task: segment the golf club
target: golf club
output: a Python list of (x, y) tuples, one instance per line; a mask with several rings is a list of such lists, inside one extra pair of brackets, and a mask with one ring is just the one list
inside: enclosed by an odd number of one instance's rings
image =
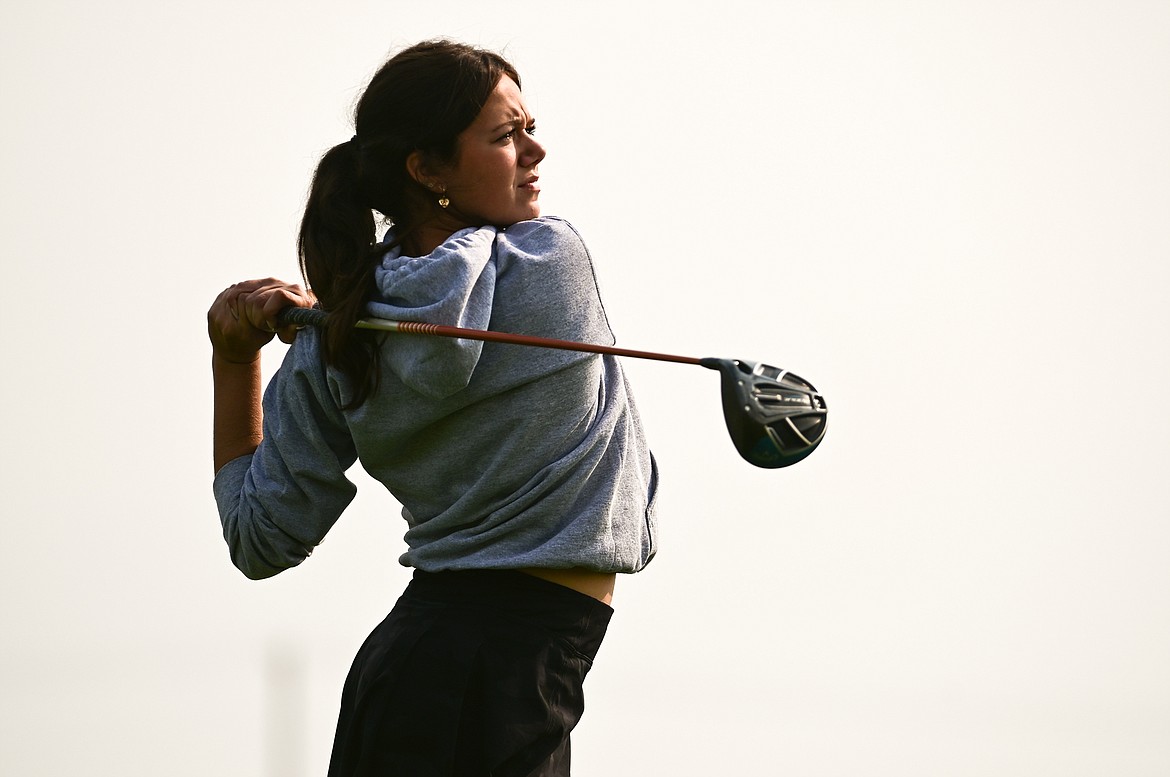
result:
[[(720, 372), (724, 417), (731, 439), (740, 455), (753, 466), (770, 469), (789, 466), (802, 460), (813, 452), (823, 439), (827, 424), (827, 406), (823, 397), (809, 382), (786, 370), (768, 365), (734, 359), (698, 358), (493, 331), (364, 317), (355, 324), (356, 328), (395, 333), (427, 335), (613, 355), (702, 366)], [(279, 319), (283, 325), (320, 326), (327, 324), (328, 314), (320, 309), (289, 307), (280, 312)]]

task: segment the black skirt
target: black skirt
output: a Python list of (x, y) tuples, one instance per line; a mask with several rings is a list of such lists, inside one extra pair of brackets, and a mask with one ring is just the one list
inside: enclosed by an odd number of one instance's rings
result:
[(450, 776), (455, 777), (547, 777), (569, 774), (569, 735), (585, 708), (582, 684), (601, 643), (613, 610), (606, 604), (562, 586), (518, 572), (484, 571), (429, 573), (418, 572), (387, 618), (371, 633), (357, 655), (344, 687), (340, 714), (328, 777)]

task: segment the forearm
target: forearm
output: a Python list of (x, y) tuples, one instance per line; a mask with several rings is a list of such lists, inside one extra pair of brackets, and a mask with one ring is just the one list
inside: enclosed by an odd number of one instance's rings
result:
[(245, 363), (237, 363), (226, 360), (213, 353), (212, 364), (214, 387), (213, 455), (215, 472), (234, 459), (254, 452), (263, 438), (262, 421), (260, 358), (258, 351), (255, 360)]
[(281, 309), (291, 306), (311, 307), (315, 298), (300, 287), (271, 279), (244, 281), (230, 286), (218, 295), (208, 312), (208, 331), (213, 349), (214, 406), (213, 455), (216, 472), (231, 460), (255, 452), (262, 439), (262, 396), (260, 366), (260, 349), (278, 333), (284, 343), (293, 343), (298, 327), (281, 324), (278, 318)]

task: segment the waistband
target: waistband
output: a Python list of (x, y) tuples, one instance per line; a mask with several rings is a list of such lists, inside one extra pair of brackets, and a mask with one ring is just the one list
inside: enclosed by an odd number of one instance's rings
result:
[(537, 620), (552, 632), (571, 641), (584, 653), (591, 657), (596, 654), (613, 614), (613, 609), (597, 599), (564, 586), (513, 570), (474, 570), (431, 572), (415, 570), (411, 581), (403, 595), (405, 600), (497, 611), (508, 616)]

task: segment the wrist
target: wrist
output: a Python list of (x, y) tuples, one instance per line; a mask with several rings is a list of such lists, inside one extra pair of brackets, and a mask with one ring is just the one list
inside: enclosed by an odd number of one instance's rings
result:
[(255, 351), (250, 354), (237, 354), (225, 353), (219, 349), (213, 347), (212, 363), (214, 368), (223, 368), (227, 369), (252, 367), (258, 365), (260, 361), (260, 350)]

